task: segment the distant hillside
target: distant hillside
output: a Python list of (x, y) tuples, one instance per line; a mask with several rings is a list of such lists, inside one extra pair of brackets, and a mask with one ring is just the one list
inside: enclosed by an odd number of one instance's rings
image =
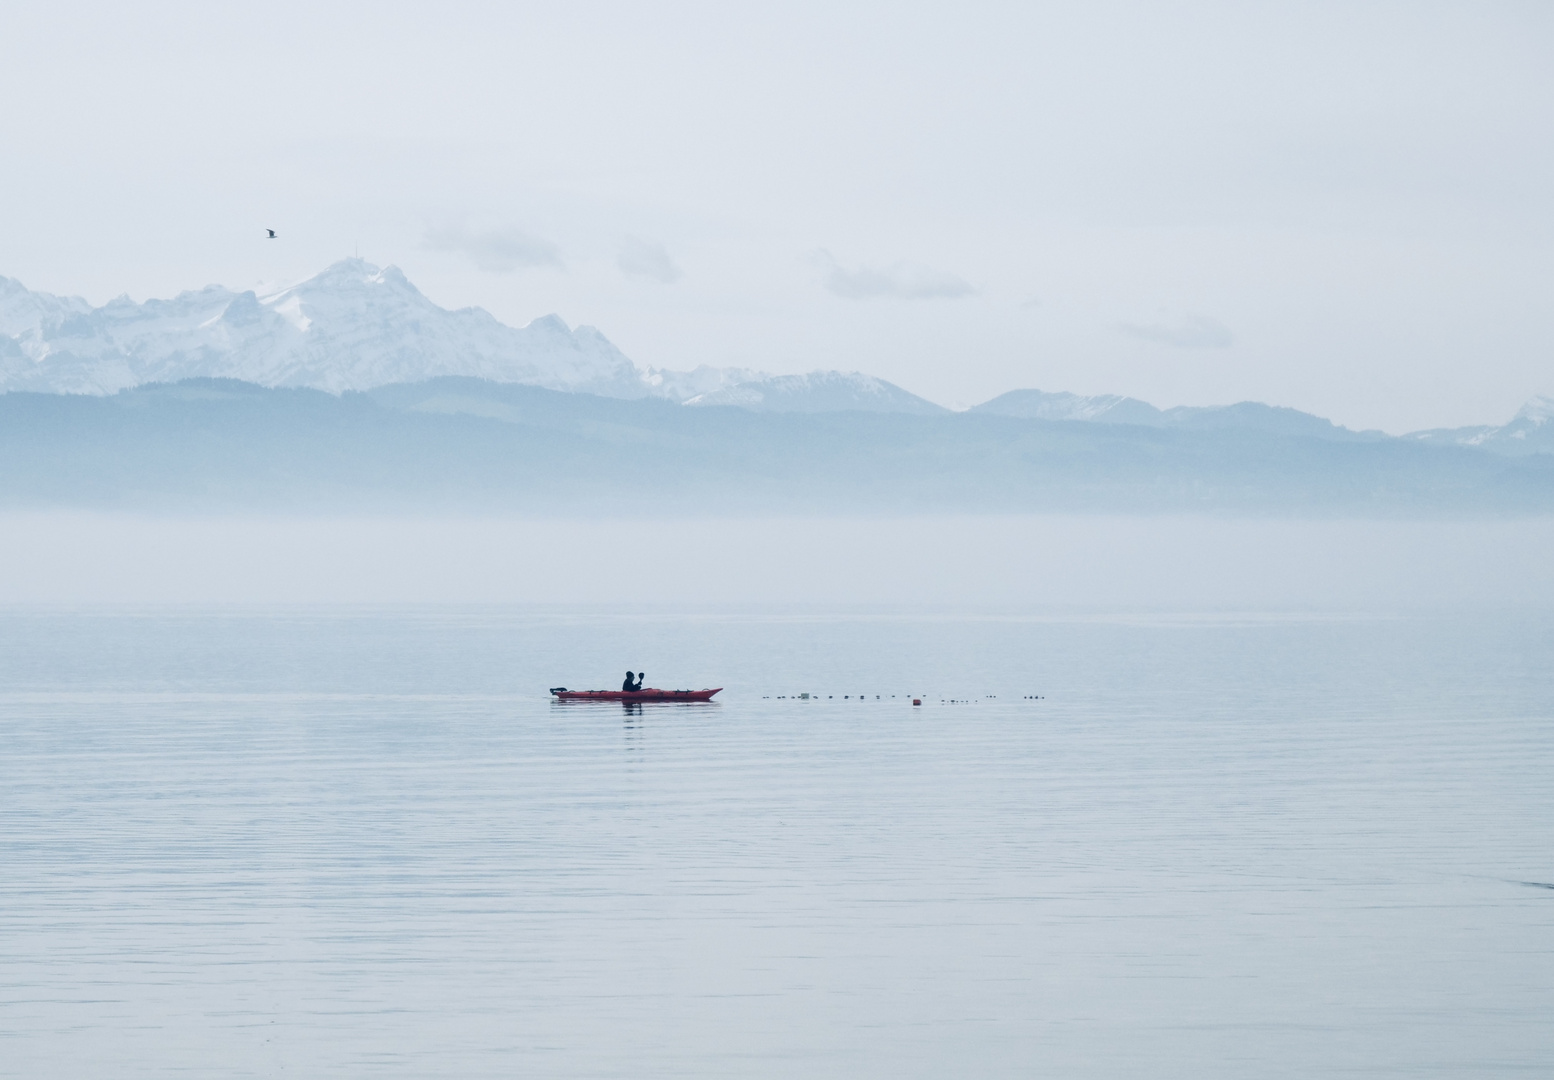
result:
[[(1341, 441), (1379, 441), (1389, 438), (1380, 431), (1354, 431), (1317, 416), (1292, 409), (1251, 402), (1205, 407), (1183, 406), (1162, 410), (1140, 400), (1112, 395), (1085, 396), (1025, 389), (1008, 392), (969, 410), (974, 413), (1030, 419), (1073, 420), (1104, 424), (1124, 424), (1184, 430), (1212, 430), (1237, 429)], [(1512, 457), (1554, 453), (1554, 398), (1534, 397), (1506, 425), (1420, 431), (1403, 436), (1405, 440), (1432, 445), (1472, 448)]]
[(948, 413), (947, 409), (908, 392), (886, 381), (859, 373), (814, 372), (805, 375), (773, 376), (741, 382), (691, 398), (684, 403), (691, 406), (733, 406), (759, 412), (862, 412), (930, 415)]
[(972, 407), (971, 412), (1024, 419), (1073, 420), (1158, 426), (1162, 411), (1140, 400), (1113, 395), (1082, 396), (1064, 392), (1054, 393), (1031, 389), (1020, 389), (1007, 392), (980, 405)]
[(972, 412), (1031, 419), (1068, 419), (1189, 430), (1254, 430), (1275, 434), (1339, 440), (1374, 440), (1386, 437), (1380, 432), (1356, 432), (1336, 425), (1326, 419), (1289, 408), (1250, 402), (1204, 407), (1182, 406), (1162, 410), (1140, 400), (1112, 395), (1085, 397), (1067, 393), (1048, 393), (1037, 390), (1015, 390), (973, 408)]
[(1470, 448), (1391, 438), (1330, 438), (1241, 426), (1183, 427), (1014, 418), (983, 413), (762, 413), (734, 407), (689, 408), (664, 400), (622, 400), (465, 378), (445, 378), (340, 395), (206, 379), (143, 387), (105, 396), (0, 394), (0, 505), (11, 507), (93, 507), (147, 510), (444, 510), (542, 515), (565, 513), (694, 515), (863, 512), (1195, 511), (1287, 515), (1546, 514), (1554, 511), (1554, 457), (1504, 458)]

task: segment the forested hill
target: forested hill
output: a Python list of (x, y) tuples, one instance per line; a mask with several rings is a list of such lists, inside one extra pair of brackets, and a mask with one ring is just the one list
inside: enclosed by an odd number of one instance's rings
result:
[(687, 408), (668, 401), (614, 399), (461, 377), (335, 395), (308, 389), (269, 389), (238, 381), (199, 379), (96, 396), (0, 394), (0, 506), (84, 507), (163, 511), (445, 511), (482, 513), (680, 515), (1091, 511), (1134, 513), (1201, 511), (1279, 515), (1374, 515), (1541, 514), (1554, 512), (1554, 455), (1509, 458), (1472, 448), (1385, 437), (1337, 439), (1244, 428), (1206, 430), (1014, 417), (992, 414), (764, 413), (729, 407)]

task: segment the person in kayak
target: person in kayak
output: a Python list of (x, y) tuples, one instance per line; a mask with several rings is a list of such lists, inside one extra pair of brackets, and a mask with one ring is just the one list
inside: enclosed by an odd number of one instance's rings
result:
[(632, 692), (641, 691), (643, 684), (642, 680), (645, 676), (645, 672), (638, 675), (628, 670), (622, 686), (622, 692)]

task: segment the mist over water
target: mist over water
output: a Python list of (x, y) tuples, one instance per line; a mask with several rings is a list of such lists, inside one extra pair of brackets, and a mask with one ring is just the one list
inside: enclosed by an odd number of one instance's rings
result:
[(689, 611), (738, 604), (869, 605), (893, 608), (1017, 609), (1393, 611), (1449, 607), (1546, 607), (1554, 598), (1554, 519), (1426, 521), (1064, 516), (717, 519), (629, 519), (166, 517), (73, 513), (0, 515), (0, 604), (507, 603), (669, 605)]

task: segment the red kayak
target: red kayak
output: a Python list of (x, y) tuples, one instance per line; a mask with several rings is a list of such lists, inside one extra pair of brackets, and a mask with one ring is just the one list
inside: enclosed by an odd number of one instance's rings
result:
[(665, 690), (650, 688), (634, 691), (572, 691), (561, 688), (553, 688), (551, 692), (557, 700), (570, 701), (613, 701), (632, 702), (655, 701), (710, 701), (722, 688), (695, 690)]

